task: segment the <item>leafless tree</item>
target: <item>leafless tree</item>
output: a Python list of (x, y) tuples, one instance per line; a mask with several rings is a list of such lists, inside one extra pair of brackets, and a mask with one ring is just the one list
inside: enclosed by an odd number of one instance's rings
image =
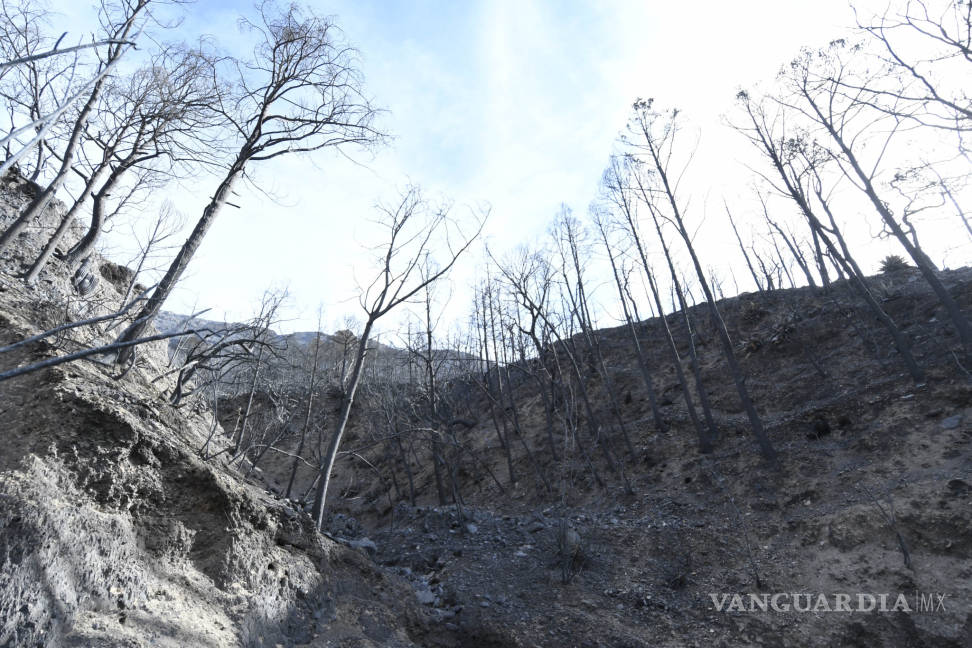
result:
[(599, 376), (601, 384), (601, 391), (611, 408), (611, 412), (629, 455), (634, 456), (635, 452), (622, 414), (617, 390), (611, 370), (607, 367), (601, 347), (600, 339), (596, 332), (589, 300), (588, 290), (585, 285), (585, 260), (591, 256), (591, 246), (582, 223), (572, 215), (566, 206), (562, 206), (554, 224), (553, 234), (560, 256), (560, 273), (563, 278), (564, 291), (571, 306), (571, 313), (577, 320), (590, 362)]
[(505, 388), (502, 393), (506, 396), (503, 413), (509, 412), (512, 431), (533, 468), (538, 481), (546, 490), (550, 491), (550, 484), (539, 461), (527, 441), (527, 431), (521, 421), (521, 412), (516, 400), (513, 374), (513, 370), (521, 367), (516, 361), (517, 353), (517, 322), (515, 316), (501, 312), (500, 319), (498, 346), (499, 354), (498, 376), (505, 384)]
[[(129, 76), (112, 80), (106, 87), (90, 121), (85, 127), (85, 140), (93, 151), (85, 154), (95, 158), (84, 173), (83, 188), (72, 206), (63, 217), (60, 225), (26, 275), (27, 282), (34, 281), (70, 227), (77, 212), (89, 195), (92, 200), (91, 222), (87, 232), (66, 254), (65, 261), (73, 271), (91, 254), (109, 218), (120, 210), (135, 193), (156, 189), (173, 177), (198, 169), (200, 162), (211, 161), (218, 146), (208, 138), (220, 118), (210, 107), (217, 100), (217, 89), (213, 82), (213, 58), (201, 51), (166, 48)], [(136, 180), (125, 186), (126, 180), (133, 174)]]
[(619, 266), (619, 260), (614, 252), (615, 246), (609, 237), (607, 216), (601, 210), (594, 210), (592, 215), (607, 254), (621, 305), (626, 327), (629, 333), (648, 396), (650, 406), (656, 427), (659, 432), (665, 432), (668, 428), (661, 411), (654, 383), (653, 375), (636, 328), (637, 318), (629, 304), (629, 297), (627, 289), (628, 282), (622, 278), (624, 272)]
[[(248, 322), (221, 326), (194, 327), (198, 331), (192, 337), (191, 343), (179, 352), (175, 366), (159, 375), (156, 380), (168, 375), (174, 375), (176, 379), (169, 397), (173, 405), (178, 405), (186, 398), (215, 384), (222, 386), (230, 384), (236, 374), (242, 372), (247, 365), (262, 363), (264, 355), (272, 356), (278, 353), (280, 344), (274, 340), (272, 328), (278, 321), (280, 307), (286, 296), (285, 292), (268, 291), (262, 299), (260, 312)], [(182, 326), (194, 326), (193, 319), (187, 319)]]
[[(847, 77), (868, 80), (867, 72), (858, 72), (853, 61), (855, 48), (836, 41), (824, 50), (803, 52), (783, 73), (789, 94), (780, 99), (783, 106), (804, 116), (824, 131), (829, 142), (818, 144), (840, 168), (843, 175), (864, 194), (888, 231), (906, 251), (945, 309), (959, 336), (967, 360), (972, 361), (972, 329), (967, 318), (938, 276), (938, 270), (919, 243), (914, 227), (900, 222), (879, 189), (878, 178), (886, 153), (902, 122), (897, 114), (893, 115), (893, 125), (878, 130), (873, 126), (883, 115), (861, 119), (871, 105), (859, 99), (860, 94), (849, 94), (844, 91)], [(868, 141), (878, 154), (870, 159), (864, 159), (864, 147)]]
[[(35, 137), (43, 127), (45, 117), (55, 110), (63, 81), (70, 77), (75, 70), (76, 65), (58, 65), (56, 61), (48, 60), (54, 55), (44, 56), (44, 50), (52, 45), (44, 32), (47, 25), (47, 7), (42, 3), (19, 0), (3, 0), (0, 4), (0, 58), (7, 62), (0, 69), (0, 94), (7, 103), (11, 131), (17, 130), (16, 124), (19, 116), (32, 123)], [(32, 171), (24, 173), (25, 177), (36, 182), (43, 169), (47, 151), (41, 146), (37, 146)], [(13, 157), (12, 139), (7, 141), (6, 158)]]
[[(551, 290), (556, 271), (545, 254), (523, 250), (504, 263), (492, 257), (520, 306), (546, 326), (551, 336), (555, 355), (563, 356), (564, 364), (569, 368), (567, 374), (560, 374), (572, 378), (584, 410), (585, 425), (591, 443), (600, 449), (608, 467), (614, 474), (619, 472), (629, 493), (632, 489), (626, 475), (617, 460), (606, 435), (601, 434), (601, 423), (595, 411), (593, 400), (587, 386), (587, 377), (573, 342), (575, 318), (571, 314), (567, 296), (561, 293), (561, 306), (557, 315), (552, 308), (543, 308), (538, 298)], [(578, 446), (588, 466), (599, 485), (604, 485), (597, 473), (589, 452), (578, 439)]]
[[(690, 364), (693, 374), (696, 391), (705, 421), (709, 440), (714, 441), (719, 437), (719, 431), (713, 417), (707, 389), (704, 384), (696, 343), (696, 333), (690, 313), (690, 307), (682, 287), (684, 279), (680, 280), (674, 264), (673, 256), (665, 237), (663, 226), (659, 213), (652, 203), (645, 203), (648, 207), (664, 257), (670, 273), (673, 288), (686, 330)], [(641, 192), (646, 188), (639, 175), (635, 172), (636, 184)]]
[[(322, 462), (313, 511), (313, 518), (319, 529), (322, 522), (327, 493), (334, 465), (347, 424), (365, 363), (370, 338), (376, 324), (382, 317), (417, 295), (427, 287), (446, 275), (477, 238), (485, 222), (485, 216), (479, 218), (472, 232), (463, 232), (446, 207), (436, 208), (423, 199), (418, 188), (410, 188), (404, 192), (400, 200), (394, 205), (380, 207), (381, 224), (387, 229), (387, 239), (378, 250), (379, 272), (371, 284), (364, 288), (360, 298), (360, 304), (365, 314), (365, 320), (338, 418)], [(445, 255), (433, 272), (422, 274), (422, 265), (428, 258), (428, 253)]]
[(650, 186), (642, 184), (641, 198), (655, 206), (655, 211), (672, 225), (678, 233), (690, 257), (707, 304), (712, 325), (721, 343), (737, 392), (749, 419), (751, 430), (764, 457), (771, 462), (776, 461), (776, 452), (767, 435), (745, 383), (746, 377), (738, 363), (730, 336), (717, 306), (694, 245), (683, 214), (684, 210), (676, 195), (678, 180), (670, 175), (676, 171), (670, 168), (678, 129), (678, 111), (674, 110), (664, 113), (655, 110), (652, 101), (638, 100), (634, 106), (634, 114), (629, 129), (632, 138), (627, 140), (634, 152), (647, 168), (649, 173), (636, 176), (651, 182)]
[[(88, 121), (95, 110), (107, 80), (109, 72), (132, 46), (127, 39), (137, 31), (138, 25), (145, 17), (150, 0), (125, 0), (119, 3), (109, 3), (103, 0), (101, 16), (103, 30), (112, 42), (93, 80), (81, 90), (85, 93), (85, 102), (72, 126), (64, 148), (60, 155), (61, 163), (54, 177), (47, 185), (27, 206), (18, 217), (0, 236), (0, 250), (6, 247), (47, 207), (71, 171)], [(29, 146), (38, 145), (43, 137), (43, 128), (36, 138)], [(130, 339), (136, 339), (141, 334), (140, 330)], [(65, 102), (65, 111), (71, 102)]]
[[(804, 275), (810, 288), (816, 288), (816, 282), (805, 256), (793, 233), (785, 230), (771, 215), (765, 197), (760, 193), (756, 193), (761, 205), (764, 218), (771, 229), (769, 233), (773, 240), (774, 247), (778, 250), (776, 239), (777, 234), (783, 240), (793, 259)], [(783, 254), (778, 252), (778, 256), (783, 260)], [(791, 276), (791, 286), (796, 287)]]
[(910, 341), (881, 306), (868, 287), (863, 273), (854, 260), (846, 241), (833, 219), (829, 230), (817, 215), (812, 201), (816, 189), (818, 203), (823, 208), (829, 208), (819, 177), (814, 171), (820, 161), (804, 143), (804, 139), (787, 132), (785, 116), (781, 109), (769, 110), (765, 104), (743, 90), (737, 97), (746, 117), (747, 124), (736, 126), (770, 162), (776, 181), (764, 176), (779, 192), (794, 202), (806, 220), (816, 240), (823, 244), (839, 273), (844, 274), (881, 324), (886, 328), (915, 382), (924, 382), (924, 374), (913, 358)]
[(886, 64), (884, 82), (864, 84), (852, 77), (841, 78), (840, 83), (855, 100), (865, 102), (880, 111), (915, 121), (925, 126), (953, 131), (963, 138), (972, 130), (972, 97), (960, 80), (968, 75), (972, 64), (972, 5), (966, 0), (906, 0), (899, 3), (892, 3), (881, 13), (871, 18), (858, 17), (858, 27), (869, 35)]
[(231, 124), (226, 137), (238, 140), (238, 147), (222, 179), (192, 232), (138, 318), (141, 323), (124, 332), (119, 339), (126, 340), (138, 336), (159, 311), (196, 252), (215, 219), (232, 195), (236, 184), (247, 176), (250, 165), (281, 156), (349, 145), (370, 146), (382, 140), (383, 136), (374, 123), (377, 111), (365, 95), (354, 52), (343, 40), (336, 25), (328, 19), (304, 12), (295, 5), (280, 9), (269, 0), (259, 5), (259, 20), (242, 22), (259, 41), (250, 60), (235, 62), (234, 68), (237, 80), (219, 96), (215, 109)]
[(136, 232), (132, 231), (132, 239), (138, 247), (137, 255), (127, 264), (133, 268), (124, 297), (122, 301), (127, 302), (136, 286), (143, 272), (156, 270), (153, 264), (154, 260), (169, 248), (168, 242), (181, 230), (184, 223), (184, 217), (176, 211), (171, 202), (165, 201), (161, 206), (144, 239)]
[(291, 472), (285, 492), (283, 496), (289, 500), (293, 489), (300, 461), (303, 456), (303, 452), (308, 430), (313, 412), (314, 399), (318, 376), (321, 340), (321, 315), (319, 312), (317, 332), (315, 336), (314, 349), (308, 384), (305, 414), (299, 435), (299, 439), (292, 465)]
[(758, 291), (763, 292), (763, 284), (753, 265), (748, 251), (741, 237), (734, 218), (728, 204), (724, 203), (726, 213), (729, 222), (732, 228), (739, 247), (751, 276)]
[(503, 383), (500, 379), (500, 365), (495, 322), (495, 309), (496, 289), (487, 269), (487, 276), (474, 301), (474, 310), (477, 321), (476, 327), (485, 368), (482, 379), (476, 382), (488, 401), (491, 420), (501, 447), (506, 458), (509, 482), (516, 483), (516, 476), (511, 447), (507, 440), (508, 435), (504, 429), (506, 424), (504, 415), (502, 426), (497, 410), (506, 411), (498, 406), (502, 400)]
[[(630, 176), (632, 172), (630, 159), (614, 157), (604, 176), (602, 182), (606, 195), (613, 205), (617, 219), (617, 226), (629, 240), (644, 273), (664, 330), (666, 347), (678, 380), (688, 415), (698, 438), (700, 452), (706, 453), (712, 451), (712, 443), (698, 416), (689, 385), (684, 373), (680, 356), (667, 318), (653, 270), (647, 256), (647, 242), (642, 233), (637, 208), (636, 196)], [(651, 389), (650, 371), (643, 367), (642, 371), (647, 387)], [(634, 307), (634, 299), (627, 293), (628, 301)], [(636, 349), (641, 345), (635, 340)]]

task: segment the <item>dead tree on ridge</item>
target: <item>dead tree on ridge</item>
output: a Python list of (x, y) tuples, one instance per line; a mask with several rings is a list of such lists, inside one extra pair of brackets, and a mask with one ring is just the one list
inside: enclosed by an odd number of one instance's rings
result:
[[(892, 101), (892, 122), (888, 125), (876, 125), (880, 120), (870, 119), (859, 125), (859, 116), (872, 106), (863, 98), (866, 94), (864, 89), (846, 92), (848, 79), (853, 79), (856, 87), (864, 88), (870, 85), (873, 72), (859, 70), (854, 60), (855, 48), (837, 40), (827, 48), (819, 51), (805, 51), (791, 63), (783, 78), (788, 94), (778, 99), (781, 105), (805, 117), (827, 135), (832, 146), (825, 149), (851, 183), (864, 194), (888, 231), (906, 251), (944, 308), (958, 334), (967, 362), (972, 362), (972, 325), (939, 277), (937, 268), (919, 243), (914, 227), (906, 222), (900, 222), (879, 190), (878, 175), (883, 169), (884, 155), (903, 122), (901, 118), (903, 99)], [(865, 159), (865, 147), (869, 140), (878, 152), (875, 159)]]
[[(849, 249), (834, 220), (829, 231), (815, 212), (806, 184), (810, 182), (807, 170), (796, 167), (800, 162), (814, 169), (819, 160), (796, 152), (806, 149), (794, 135), (786, 131), (782, 111), (768, 112), (765, 103), (753, 98), (747, 91), (741, 91), (736, 97), (746, 115), (747, 124), (736, 127), (769, 161), (778, 180), (771, 183), (777, 191), (794, 202), (806, 220), (814, 235), (825, 247), (838, 272), (847, 276), (852, 286), (867, 304), (876, 318), (889, 332), (913, 380), (917, 383), (924, 383), (924, 373), (917, 364), (912, 354), (910, 341), (871, 293), (863, 273), (854, 261)], [(827, 202), (821, 191), (818, 195), (819, 204), (826, 206)], [(840, 250), (831, 237), (836, 238), (840, 245)]]
[(668, 428), (661, 412), (656, 391), (653, 382), (653, 375), (636, 329), (637, 316), (632, 312), (626, 290), (627, 282), (622, 279), (622, 271), (619, 267), (619, 263), (614, 252), (614, 244), (609, 240), (606, 217), (598, 210), (594, 210), (592, 215), (608, 257), (621, 304), (626, 326), (629, 333), (648, 396), (657, 432), (666, 432)]
[[(632, 171), (629, 159), (613, 157), (601, 183), (606, 196), (614, 206), (613, 214), (616, 219), (616, 227), (628, 239), (641, 266), (664, 331), (666, 348), (676, 374), (688, 416), (696, 433), (700, 453), (712, 452), (712, 442), (698, 416), (687, 378), (682, 367), (681, 359), (661, 299), (654, 271), (647, 257), (646, 242), (641, 232), (633, 183), (629, 177)], [(646, 385), (651, 390), (651, 377), (644, 364), (642, 371)], [(625, 291), (633, 308), (635, 303), (630, 294)], [(636, 334), (632, 331), (636, 348), (640, 346), (636, 338)], [(603, 241), (608, 245), (607, 237)]]
[(663, 218), (672, 224), (678, 232), (691, 259), (701, 288), (704, 293), (712, 324), (720, 340), (740, 400), (749, 419), (751, 430), (765, 459), (775, 464), (777, 455), (767, 435), (745, 383), (746, 378), (738, 363), (728, 331), (717, 306), (683, 216), (683, 209), (676, 196), (676, 186), (670, 177), (670, 165), (678, 123), (678, 110), (663, 114), (654, 109), (651, 100), (638, 100), (634, 106), (634, 115), (630, 127), (631, 138), (629, 142), (635, 152), (649, 169), (648, 179), (652, 181), (651, 191), (647, 195)]
[(349, 145), (369, 146), (381, 141), (384, 135), (373, 125), (377, 112), (365, 95), (353, 49), (344, 43), (336, 26), (328, 19), (303, 13), (295, 4), (278, 13), (271, 2), (262, 2), (258, 22), (242, 22), (258, 40), (252, 59), (235, 63), (236, 83), (221, 96), (214, 107), (230, 124), (228, 137), (237, 138), (238, 148), (223, 177), (193, 230), (134, 324), (119, 337), (120, 342), (137, 337), (157, 314), (187, 267), (219, 213), (233, 195), (236, 184), (247, 175), (252, 164), (287, 155)]
[(79, 209), (91, 198), (91, 220), (87, 232), (65, 255), (64, 260), (73, 272), (93, 252), (109, 219), (120, 210), (135, 193), (158, 188), (168, 180), (196, 169), (200, 162), (212, 161), (213, 155), (206, 152), (219, 147), (207, 139), (219, 117), (212, 114), (210, 107), (216, 100), (211, 56), (199, 51), (166, 48), (130, 75), (107, 84), (89, 122), (85, 127), (85, 142), (91, 150), (84, 156), (92, 160), (83, 172), (75, 165), (75, 172), (83, 177), (83, 186), (77, 198), (62, 218), (61, 223), (24, 277), (28, 283), (35, 281), (74, 221)]
[[(110, 71), (133, 46), (128, 40), (137, 31), (137, 27), (146, 13), (150, 0), (127, 0), (114, 7), (105, 6), (104, 27), (108, 39), (112, 41), (95, 77), (81, 92), (86, 92), (86, 100), (72, 126), (64, 149), (60, 154), (61, 163), (54, 177), (47, 185), (25, 208), (16, 219), (0, 236), (0, 250), (4, 249), (29, 225), (34, 221), (51, 202), (71, 171), (89, 118), (95, 110)], [(128, 341), (136, 339), (141, 335), (144, 329), (139, 329)], [(43, 133), (38, 133), (39, 140), (28, 145), (39, 145)], [(5, 163), (4, 171), (13, 158), (9, 158)]]
[[(349, 420), (351, 410), (365, 363), (369, 340), (376, 323), (395, 308), (410, 300), (429, 285), (446, 276), (462, 255), (478, 237), (485, 223), (486, 215), (478, 218), (474, 229), (471, 233), (460, 230), (446, 207), (434, 208), (425, 201), (417, 188), (409, 188), (395, 205), (380, 207), (382, 224), (387, 230), (388, 239), (380, 248), (379, 271), (372, 283), (364, 289), (359, 301), (366, 318), (358, 343), (348, 383), (344, 393), (340, 412), (321, 465), (313, 510), (313, 518), (318, 529), (322, 523), (327, 493), (338, 451)], [(436, 245), (440, 245), (444, 259), (434, 272), (422, 275), (421, 266)]]

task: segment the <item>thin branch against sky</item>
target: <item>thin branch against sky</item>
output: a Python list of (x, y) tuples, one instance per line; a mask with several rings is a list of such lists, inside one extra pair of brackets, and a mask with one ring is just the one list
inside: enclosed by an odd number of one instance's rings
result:
[[(321, 14), (332, 15), (360, 54), (367, 91), (387, 111), (384, 124), (395, 139), (377, 154), (349, 160), (336, 153), (270, 162), (255, 175), (267, 192), (241, 191), (238, 210), (216, 225), (194, 264), (191, 277), (168, 305), (177, 312), (196, 302), (214, 305), (231, 317), (245, 319), (268, 284), (289, 286), (296, 303), (307, 307), (296, 315), (295, 328), (314, 328), (314, 304), (347, 305), (370, 257), (359, 243), (371, 240), (370, 209), (409, 181), (461, 205), (490, 204), (492, 216), (486, 232), (493, 249), (502, 250), (541, 236), (563, 202), (581, 214), (597, 195), (599, 180), (636, 96), (654, 97), (663, 105), (684, 111), (688, 138), (700, 140), (683, 189), (701, 215), (707, 200), (739, 202), (753, 181), (741, 141), (720, 117), (731, 110), (736, 89), (768, 79), (804, 45), (819, 45), (844, 34), (856, 20), (847, 0), (674, 3), (615, 2), (514, 2), (510, 0), (410, 3), (314, 0), (307, 3)], [(252, 47), (237, 25), (239, 15), (253, 13), (250, 0), (209, 0), (189, 5), (181, 32), (188, 41), (205, 34), (230, 53), (243, 53)], [(214, 183), (203, 176), (165, 193), (181, 212), (195, 213)], [(51, 5), (74, 30), (92, 19), (83, 2), (54, 0)], [(885, 1), (855, 1), (859, 16), (885, 7)], [(476, 265), (468, 262), (456, 270), (458, 284), (470, 281)], [(465, 305), (457, 302), (449, 318), (461, 317)], [(260, 226), (268, 218), (284, 225), (270, 230)], [(341, 307), (327, 309), (339, 320)]]

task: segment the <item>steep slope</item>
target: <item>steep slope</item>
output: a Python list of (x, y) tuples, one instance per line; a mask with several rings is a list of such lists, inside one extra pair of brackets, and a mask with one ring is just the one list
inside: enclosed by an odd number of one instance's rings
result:
[[(0, 383), (0, 646), (612, 646), (969, 646), (972, 639), (972, 385), (949, 351), (955, 340), (931, 293), (908, 271), (871, 280), (885, 306), (915, 340), (915, 353), (929, 375), (926, 385), (912, 383), (883, 333), (843, 286), (744, 295), (720, 302), (755, 398), (782, 460), (777, 468), (760, 460), (705, 313), (693, 308), (704, 378), (721, 434), (714, 453), (700, 457), (656, 318), (637, 329), (650, 361), (668, 430), (656, 431), (625, 328), (604, 329), (598, 335), (633, 452), (625, 451), (606, 388), (589, 372), (597, 433), (612, 444), (632, 489), (596, 455), (601, 487), (577, 460), (567, 467), (552, 453), (531, 363), (513, 368), (513, 404), (494, 405), (473, 380), (456, 380), (447, 396), (459, 422), (442, 435), (425, 427), (386, 429), (376, 391), (363, 390), (337, 469), (327, 536), (313, 532), (306, 513), (242, 478), (219, 457), (203, 460), (200, 448), (216, 452), (228, 441), (207, 402), (193, 398), (177, 409), (166, 401), (166, 345), (144, 347), (135, 368), (124, 375), (111, 363), (77, 362)], [(80, 300), (57, 262), (31, 288), (12, 275), (33, 254), (58, 215), (57, 206), (0, 261), (0, 347), (52, 326), (116, 309), (126, 271), (97, 259), (98, 290)], [(2, 369), (113, 338), (117, 331), (88, 327), (0, 355)], [(911, 609), (837, 612), (812, 611), (818, 596), (889, 595), (889, 609), (901, 593)], [(442, 439), (464, 506), (439, 506), (429, 443)], [(945, 272), (942, 278), (965, 309), (972, 307), (972, 270)], [(2, 188), (0, 226), (25, 199), (29, 186), (8, 177)], [(291, 459), (284, 454), (266, 461), (263, 485), (285, 484)], [(783, 595), (790, 609), (750, 610), (749, 596)], [(511, 434), (514, 408), (523, 436), (513, 436), (509, 463), (492, 421)], [(747, 609), (717, 610), (719, 597), (740, 594)], [(298, 491), (312, 483), (314, 457), (309, 454)], [(670, 317), (676, 337), (686, 352), (683, 319)], [(576, 440), (593, 444), (582, 414)], [(408, 505), (409, 482), (416, 487), (417, 506)], [(809, 594), (811, 611), (795, 610)]]
[[(138, 366), (122, 376), (112, 363), (84, 362), (52, 368), (0, 383), (0, 646), (239, 646), (309, 645), (414, 646), (409, 632), (423, 623), (402, 583), (388, 578), (359, 550), (340, 545), (313, 531), (308, 516), (300, 516), (258, 488), (244, 483), (232, 469), (216, 460), (203, 461), (199, 451), (212, 435), (217, 451), (222, 436), (207, 405), (199, 400), (177, 409), (160, 396), (170, 385), (156, 378), (167, 361), (163, 343), (141, 349)], [(64, 208), (57, 203), (35, 230), (28, 231), (0, 264), (0, 347), (66, 321), (75, 321), (117, 310), (120, 295), (112, 284), (118, 268), (96, 258), (103, 281), (84, 300), (74, 296), (63, 268), (56, 261), (33, 288), (11, 275), (33, 254)], [(111, 339), (117, 333), (102, 326), (80, 328), (0, 355), (5, 369)], [(9, 176), (3, 183), (1, 227), (25, 201), (32, 186)]]
[[(515, 381), (515, 399), (526, 446), (513, 439), (515, 482), (492, 424), (488, 400), (462, 392), (476, 426), (452, 430), (463, 449), (456, 470), (465, 507), (439, 507), (426, 436), (416, 435), (408, 473), (380, 441), (383, 436), (362, 423), (346, 443), (355, 448), (373, 448), (366, 456), (384, 478), (368, 479), (370, 468), (350, 458), (339, 467), (341, 483), (358, 485), (342, 505), (362, 522), (379, 547), (378, 560), (409, 576), (444, 618), (443, 625), (496, 646), (681, 646), (685, 645), (852, 646), (968, 646), (972, 641), (972, 385), (949, 351), (955, 340), (932, 294), (916, 274), (907, 271), (871, 280), (887, 308), (915, 340), (915, 353), (929, 375), (926, 384), (914, 385), (883, 332), (841, 284), (828, 293), (807, 289), (743, 295), (720, 303), (768, 431), (782, 458), (779, 468), (768, 467), (759, 457), (704, 311), (694, 308), (705, 382), (722, 435), (713, 454), (700, 457), (670, 363), (660, 345), (661, 322), (649, 319), (638, 330), (648, 350), (669, 431), (656, 431), (625, 328), (602, 330), (599, 335), (635, 453), (625, 452), (603, 389), (591, 375), (600, 429), (623, 459), (633, 493), (626, 493), (619, 475), (595, 458), (607, 486), (601, 489), (583, 469), (566, 473), (549, 451), (540, 396), (526, 372)], [(826, 595), (832, 608), (836, 594), (889, 596), (888, 611), (851, 612), (749, 611), (748, 595), (810, 595)], [(560, 524), (568, 524), (579, 535), (574, 577), (561, 584)], [(943, 272), (943, 279), (964, 308), (972, 308), (972, 270)], [(718, 611), (711, 595), (742, 595), (747, 611)], [(419, 508), (406, 506), (408, 479), (416, 484)], [(679, 316), (670, 319), (685, 352), (685, 332)], [(900, 593), (912, 611), (890, 610)], [(496, 411), (512, 432), (509, 406)], [(923, 596), (935, 606), (920, 611)], [(588, 444), (584, 424), (577, 433)]]

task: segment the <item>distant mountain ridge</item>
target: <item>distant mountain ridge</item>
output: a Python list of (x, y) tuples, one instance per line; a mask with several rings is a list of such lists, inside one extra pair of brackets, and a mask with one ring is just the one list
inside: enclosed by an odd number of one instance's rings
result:
[[(155, 321), (156, 328), (162, 333), (170, 333), (182, 328), (209, 328), (217, 330), (233, 326), (246, 326), (245, 322), (230, 322), (213, 320), (165, 311), (161, 311)], [(272, 340), (286, 342), (288, 347), (293, 343), (301, 347), (308, 347), (313, 344), (317, 335), (316, 331), (302, 331), (290, 333), (278, 333), (271, 329)], [(321, 332), (321, 344), (344, 344), (344, 336), (348, 333), (355, 334), (351, 331), (340, 331), (332, 334)], [(374, 348), (380, 351), (407, 352), (399, 347), (383, 344), (373, 338), (369, 343), (369, 348)]]
[[(244, 322), (231, 322), (214, 320), (166, 311), (161, 311), (155, 320), (155, 326), (162, 333), (168, 333), (176, 331), (182, 328), (209, 328), (216, 330), (234, 326), (245, 326)], [(271, 328), (272, 340), (277, 341), (293, 342), (300, 346), (307, 346), (313, 343), (317, 335), (315, 331), (306, 331), (284, 334), (275, 332)], [(321, 332), (322, 343), (340, 343), (339, 335)]]
[[(161, 311), (155, 321), (155, 326), (162, 333), (170, 333), (185, 328), (208, 328), (216, 331), (235, 326), (246, 326), (245, 323), (213, 320), (165, 311)], [(296, 353), (309, 355), (313, 354), (313, 346), (318, 333), (314, 331), (302, 331), (283, 334), (271, 330), (270, 341), (276, 345)], [(460, 370), (468, 367), (470, 363), (478, 363), (480, 358), (466, 352), (453, 349), (434, 349), (435, 363), (442, 369)], [(410, 353), (408, 349), (384, 344), (373, 338), (368, 342), (371, 356), (382, 358), (384, 363), (400, 366), (407, 366)], [(320, 333), (321, 345), (320, 354), (325, 357), (330, 354), (342, 353), (350, 334), (352, 343), (358, 338), (352, 331), (344, 330), (333, 333)], [(173, 338), (170, 343), (170, 349), (175, 349), (182, 338)]]

